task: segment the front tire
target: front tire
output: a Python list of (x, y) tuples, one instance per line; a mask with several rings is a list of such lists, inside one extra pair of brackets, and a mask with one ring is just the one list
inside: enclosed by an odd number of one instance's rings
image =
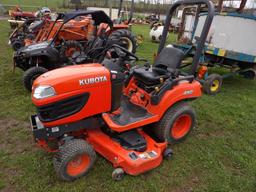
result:
[(120, 42), (120, 44), (118, 43), (117, 44), (127, 49), (129, 52), (134, 53), (136, 52), (137, 45), (136, 42), (136, 38), (134, 36), (129, 30), (125, 29), (119, 29), (121, 30), (117, 30), (113, 32), (110, 36), (110, 40), (116, 41), (116, 42)]
[(33, 67), (31, 68), (26, 71), (25, 72), (23, 76), (23, 83), (25, 88), (30, 92), (32, 91), (32, 86), (35, 79), (44, 73), (48, 71), (46, 68), (42, 67)]
[(195, 112), (191, 106), (186, 102), (181, 102), (170, 108), (167, 111), (163, 116), (160, 121), (154, 124), (153, 125), (153, 132), (156, 137), (162, 142), (166, 141), (170, 144), (179, 143), (183, 141), (189, 134), (193, 128), (195, 124), (196, 115)]
[(25, 46), (24, 41), (22, 41), (17, 39), (13, 41), (12, 46), (14, 51), (17, 51), (21, 48)]
[(87, 174), (92, 167), (96, 159), (96, 154), (92, 146), (89, 144), (84, 140), (80, 139), (74, 139), (70, 141), (67, 141), (64, 145), (60, 147), (59, 151), (53, 160), (54, 167), (56, 172), (60, 178), (66, 181), (72, 181), (77, 179)]

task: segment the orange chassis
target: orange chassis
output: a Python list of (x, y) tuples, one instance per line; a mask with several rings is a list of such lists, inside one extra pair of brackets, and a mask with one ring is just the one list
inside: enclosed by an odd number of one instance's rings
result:
[[(157, 58), (152, 68), (146, 66), (140, 69), (134, 69), (128, 78), (113, 70), (114, 66), (101, 65), (96, 63), (62, 68), (51, 71), (39, 77), (33, 82), (32, 101), (39, 111), (38, 115), (42, 118), (43, 124), (36, 120), (37, 116), (31, 117), (33, 131), (37, 144), (49, 151), (59, 151), (55, 161), (55, 168), (58, 174), (65, 180), (73, 180), (87, 173), (91, 166), (90, 161), (94, 162), (96, 156), (95, 151), (110, 161), (116, 169), (111, 173), (114, 179), (119, 180), (124, 172), (132, 175), (136, 175), (157, 167), (165, 157), (169, 157), (170, 151), (166, 143), (174, 143), (183, 140), (194, 126), (195, 120), (195, 112), (185, 101), (196, 99), (201, 96), (201, 85), (195, 77), (199, 61), (214, 15), (214, 4), (207, 0), (181, 0), (175, 2), (170, 8), (166, 20), (162, 38), (160, 44)], [(169, 25), (174, 12), (179, 5), (200, 5), (205, 4), (208, 8), (208, 13), (193, 60), (190, 73), (183, 76), (178, 70), (185, 55), (182, 51), (172, 47), (165, 47)], [(83, 106), (73, 113), (63, 116), (62, 108), (68, 105), (68, 101), (74, 102), (74, 100), (64, 100), (74, 96), (82, 96), (85, 101)], [(40, 99), (39, 93), (50, 88), (54, 90), (51, 96)], [(49, 143), (54, 141), (58, 144), (57, 148), (51, 148)], [(56, 107), (60, 108), (59, 114), (55, 114), (56, 110), (48, 110)], [(120, 49), (130, 56), (138, 58), (126, 50)], [(125, 61), (127, 55), (122, 53), (118, 55)], [(123, 144), (121, 139), (129, 144), (133, 148)], [(121, 134), (126, 134), (123, 138)], [(79, 171), (83, 168), (84, 172)], [(85, 169), (87, 164), (89, 168)]]
[[(111, 130), (118, 132), (122, 132), (134, 129), (137, 129), (140, 135), (145, 138), (147, 145), (146, 151), (141, 152), (133, 150), (127, 150), (102, 131), (100, 127), (92, 127), (84, 130), (82, 126), (78, 131), (72, 133), (74, 137), (79, 136), (91, 144), (96, 151), (112, 163), (114, 167), (121, 167), (127, 174), (136, 175), (150, 170), (160, 165), (163, 159), (163, 153), (167, 146), (168, 142), (156, 142), (153, 138), (143, 131), (142, 127), (149, 124), (159, 121), (168, 108), (181, 101), (186, 100), (194, 99), (201, 96), (201, 87), (199, 82), (195, 80), (190, 82), (182, 79), (171, 89), (166, 92), (157, 105), (150, 104), (151, 95), (142, 89), (136, 86), (136, 81), (133, 77), (127, 86), (123, 90), (123, 94), (129, 97), (131, 102), (148, 110), (152, 114), (152, 117), (144, 119), (135, 123), (124, 126), (117, 125), (110, 119), (110, 115), (121, 112), (118, 110), (111, 113), (103, 113), (102, 118)], [(35, 137), (38, 145), (50, 152), (57, 152), (57, 150), (49, 148), (48, 143), (55, 138), (49, 138), (46, 140), (42, 139), (38, 139)], [(42, 126), (50, 127), (54, 127), (62, 124), (66, 124), (71, 118), (74, 123), (74, 120), (72, 116), (55, 121), (46, 123)], [(44, 103), (49, 103), (49, 100), (53, 100), (64, 99), (56, 97), (57, 98), (46, 99), (43, 101), (37, 101), (33, 99), (37, 105), (44, 105)], [(66, 86), (63, 86), (63, 89), (71, 89), (76, 90), (76, 87), (67, 81)], [(87, 103), (87, 108), (91, 109), (90, 105), (95, 105), (95, 103), (101, 103), (102, 98), (98, 98), (92, 103)], [(73, 95), (76, 95), (83, 92), (81, 89), (78, 91), (73, 91)], [(132, 96), (128, 96), (134, 89), (138, 90)], [(32, 120), (32, 127), (37, 128), (37, 124)], [(101, 64), (91, 64), (98, 67)], [(65, 96), (67, 97), (72, 96), (70, 94)], [(140, 95), (144, 95), (142, 100)], [(37, 130), (33, 130), (34, 135)], [(110, 90), (106, 89), (107, 93)], [(93, 114), (93, 111), (89, 112)]]

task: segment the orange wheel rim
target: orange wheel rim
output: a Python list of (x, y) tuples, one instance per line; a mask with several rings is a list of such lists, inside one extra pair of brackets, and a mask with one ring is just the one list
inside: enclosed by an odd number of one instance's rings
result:
[(182, 115), (176, 119), (171, 130), (171, 137), (173, 137), (175, 139), (179, 139), (186, 135), (189, 131), (192, 124), (192, 119), (189, 115), (185, 114), (186, 115)]
[(90, 162), (90, 159), (88, 155), (86, 154), (81, 154), (83, 155), (78, 155), (70, 161), (68, 162), (67, 167), (67, 171), (68, 175), (72, 176), (76, 176), (81, 174), (85, 172), (89, 166)]

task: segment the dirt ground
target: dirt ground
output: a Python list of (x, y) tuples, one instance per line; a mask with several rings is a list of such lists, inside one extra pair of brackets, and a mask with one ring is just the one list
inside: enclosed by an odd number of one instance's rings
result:
[[(0, 191), (2, 192), (6, 192), (17, 191), (18, 187), (15, 182), (13, 178), (22, 177), (21, 172), (18, 167), (14, 166), (10, 163), (8, 162), (9, 161), (17, 155), (25, 155), (28, 151), (35, 150), (36, 150), (33, 140), (29, 138), (23, 136), (25, 132), (25, 135), (30, 135), (30, 126), (28, 122), (20, 121), (14, 119), (8, 118), (10, 119), (0, 119), (0, 135), (1, 133), (0, 142), (0, 152), (4, 152), (4, 156), (3, 161), (7, 160), (8, 161), (7, 162), (1, 162), (0, 160), (0, 166), (2, 163), (1, 170), (1, 176), (5, 182), (6, 183), (5, 188)], [(17, 134), (18, 132), (21, 137), (17, 136), (16, 132)]]

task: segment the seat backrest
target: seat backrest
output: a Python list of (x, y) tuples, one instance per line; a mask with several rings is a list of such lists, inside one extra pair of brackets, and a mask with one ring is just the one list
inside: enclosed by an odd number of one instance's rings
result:
[(157, 57), (154, 63), (154, 67), (165, 69), (169, 68), (170, 69), (177, 69), (181, 64), (182, 60), (184, 57), (184, 52), (181, 50), (177, 48), (171, 47), (167, 47), (163, 49)]

